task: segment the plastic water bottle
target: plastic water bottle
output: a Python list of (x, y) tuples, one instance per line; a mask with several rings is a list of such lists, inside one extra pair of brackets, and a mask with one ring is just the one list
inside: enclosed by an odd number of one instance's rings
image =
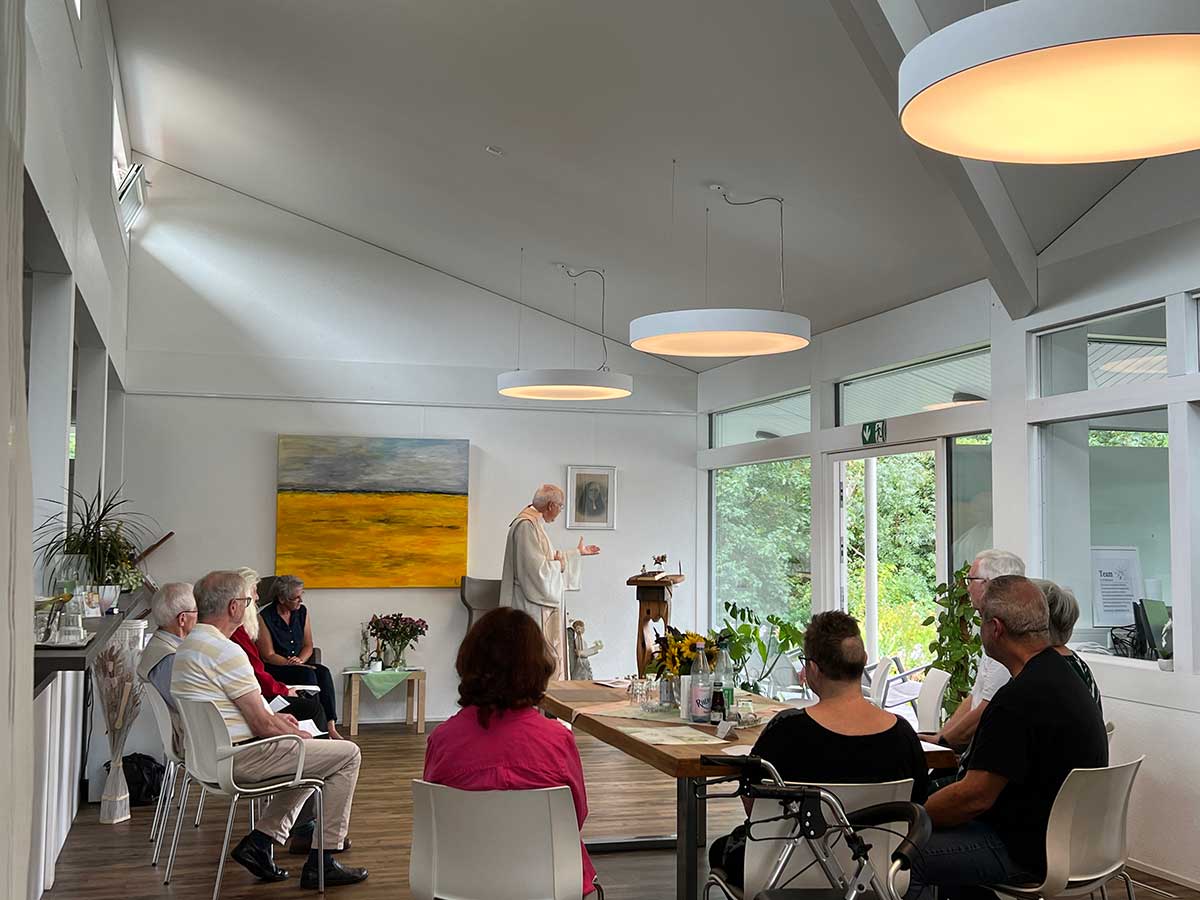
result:
[(712, 671), (707, 660), (704, 640), (696, 643), (696, 659), (692, 666), (691, 681), (692, 690), (691, 707), (691, 722), (708, 724), (710, 720), (710, 710), (713, 682)]

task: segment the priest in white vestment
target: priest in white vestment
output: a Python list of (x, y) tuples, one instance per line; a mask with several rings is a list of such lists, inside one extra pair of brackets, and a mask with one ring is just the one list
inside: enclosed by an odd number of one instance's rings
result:
[(510, 524), (505, 550), (500, 592), (500, 604), (524, 610), (538, 622), (557, 659), (556, 679), (565, 679), (564, 592), (580, 590), (580, 558), (600, 553), (600, 547), (584, 544), (582, 537), (577, 547), (564, 551), (555, 550), (545, 531), (545, 524), (554, 521), (562, 510), (565, 498), (562, 489), (546, 483), (538, 489), (531, 503)]

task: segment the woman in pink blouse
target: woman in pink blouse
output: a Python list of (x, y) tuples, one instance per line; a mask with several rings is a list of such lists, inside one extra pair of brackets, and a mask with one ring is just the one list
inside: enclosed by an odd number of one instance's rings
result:
[[(456, 666), (460, 679), (458, 704), (464, 708), (429, 734), (423, 780), (465, 790), (521, 790), (563, 786), (571, 788), (580, 829), (587, 817), (587, 803), (581, 761), (572, 733), (558, 721), (546, 719), (536, 708), (556, 667), (540, 629), (529, 614), (503, 606), (486, 614), (469, 632), (459, 650)], [(581, 844), (583, 895), (594, 892), (595, 871), (585, 848)]]

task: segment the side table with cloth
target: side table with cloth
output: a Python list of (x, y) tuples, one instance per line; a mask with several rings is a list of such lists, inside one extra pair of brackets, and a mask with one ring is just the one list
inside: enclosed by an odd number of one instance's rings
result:
[[(315, 685), (320, 688), (320, 702), (328, 722), (337, 722), (335, 686), (329, 669), (322, 664), (280, 665), (264, 660), (265, 669), (272, 676), (285, 684), (294, 685)], [(266, 627), (275, 653), (285, 657), (298, 656), (304, 649), (308, 607), (302, 605), (291, 613), (289, 622), (285, 622), (279, 612), (277, 605), (273, 604), (264, 608), (260, 614), (263, 623)]]
[(346, 678), (346, 689), (344, 695), (344, 720), (349, 726), (351, 736), (358, 735), (359, 704), (361, 684), (365, 684), (376, 699), (381, 699), (402, 683), (407, 686), (406, 709), (406, 724), (416, 724), (416, 733), (421, 734), (425, 733), (425, 706), (426, 690), (425, 671), (420, 669), (394, 669), (379, 671), (363, 669), (347, 669), (342, 672)]

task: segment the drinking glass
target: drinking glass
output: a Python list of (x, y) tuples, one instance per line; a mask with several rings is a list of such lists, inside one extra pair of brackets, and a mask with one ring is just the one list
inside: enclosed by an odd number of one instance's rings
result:
[(660, 692), (658, 682), (653, 679), (646, 679), (646, 686), (641, 701), (641, 707), (644, 712), (655, 712), (659, 710), (660, 706)]
[(47, 611), (35, 611), (34, 618), (34, 637), (35, 643), (50, 642), (54, 640), (53, 634), (47, 634), (50, 620), (50, 613)]
[(83, 641), (85, 636), (82, 615), (64, 610), (60, 615), (59, 622), (60, 622), (57, 641), (61, 643), (78, 643)]
[(753, 702), (749, 700), (739, 700), (736, 706), (736, 717), (738, 722), (748, 721), (752, 721), (755, 717)]
[(649, 681), (644, 678), (632, 678), (630, 684), (630, 705), (639, 706), (645, 701), (647, 694)]

